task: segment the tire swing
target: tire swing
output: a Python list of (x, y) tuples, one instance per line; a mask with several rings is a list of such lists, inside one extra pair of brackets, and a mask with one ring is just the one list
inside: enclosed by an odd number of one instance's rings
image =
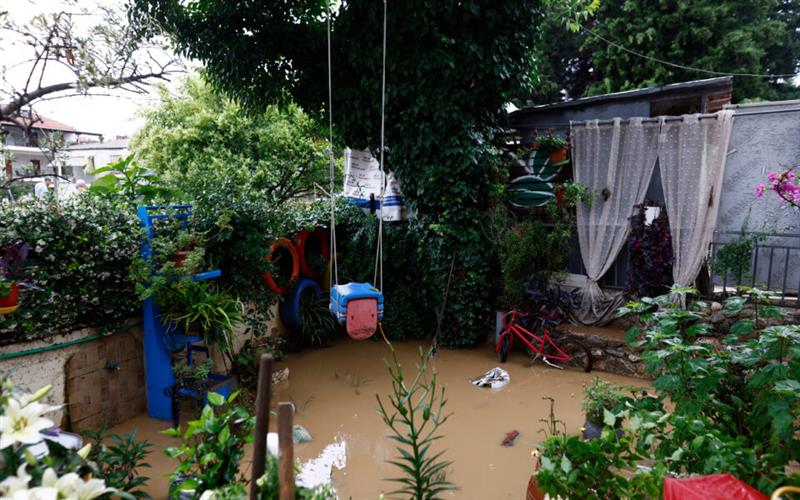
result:
[(320, 280), (324, 274), (319, 269), (315, 269), (315, 262), (311, 259), (318, 259), (327, 267), (330, 257), (329, 239), (322, 229), (318, 228), (313, 231), (300, 231), (294, 236), (293, 241), (299, 257), (300, 272), (303, 277), (315, 280)]
[[(384, 298), (382, 292), (382, 235), (383, 209), (379, 217), (375, 268), (372, 283), (355, 283), (339, 284), (336, 251), (334, 180), (334, 167), (332, 125), (331, 28), (330, 22), (331, 14), (330, 1), (327, 3), (327, 39), (329, 107), (329, 183), (331, 201), (330, 222), (330, 253), (333, 258), (332, 266), (328, 266), (331, 285), (329, 309), (341, 324), (345, 325), (348, 335), (355, 340), (364, 340), (371, 337), (376, 331), (384, 313)], [(381, 102), (380, 160), (381, 186), (378, 202), (382, 204), (386, 187), (386, 177), (384, 173), (385, 104), (386, 86), (386, 34), (387, 2), (384, 0), (383, 37), (383, 58)]]
[[(300, 261), (297, 250), (291, 241), (286, 238), (278, 238), (273, 244), (269, 253), (265, 258), (278, 268), (274, 276), (272, 271), (267, 271), (264, 275), (265, 285), (272, 291), (280, 295), (284, 295), (289, 291), (291, 284), (299, 278), (300, 265)], [(280, 279), (280, 284), (276, 278)]]
[(310, 279), (300, 279), (296, 285), (284, 298), (279, 305), (279, 313), (282, 323), (293, 333), (298, 334), (302, 332), (304, 324), (303, 318), (301, 312), (301, 305), (303, 297), (308, 294), (312, 294), (315, 301), (321, 300), (322, 294), (321, 290), (318, 284)]

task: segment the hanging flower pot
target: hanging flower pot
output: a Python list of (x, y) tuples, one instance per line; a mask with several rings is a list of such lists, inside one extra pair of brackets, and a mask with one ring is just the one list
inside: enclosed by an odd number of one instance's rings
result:
[(172, 262), (175, 268), (182, 268), (184, 265), (189, 252), (188, 250), (178, 250), (171, 255), (169, 260)]
[(557, 206), (566, 206), (566, 200), (564, 196), (565, 192), (565, 186), (562, 184), (556, 184), (554, 187), (554, 192)]
[(8, 314), (12, 313), (18, 309), (19, 305), (19, 285), (16, 283), (10, 285), (7, 295), (3, 296), (0, 296), (0, 314)]
[(549, 164), (556, 164), (561, 163), (567, 160), (568, 155), (567, 146), (562, 147), (562, 148), (550, 151), (549, 156)]

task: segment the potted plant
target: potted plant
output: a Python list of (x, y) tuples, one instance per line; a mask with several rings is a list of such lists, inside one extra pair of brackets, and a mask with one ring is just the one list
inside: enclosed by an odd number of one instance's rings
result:
[(161, 311), (161, 319), (169, 330), (178, 330), (185, 335), (195, 327), (203, 337), (207, 346), (216, 346), (229, 361), (232, 355), (231, 342), (231, 335), (236, 326), (242, 321), (242, 303), (235, 297), (209, 282), (199, 281), (183, 280), (166, 280), (153, 295)]
[(162, 254), (166, 261), (171, 262), (176, 269), (181, 269), (186, 267), (195, 268), (193, 264), (202, 262), (205, 255), (205, 251), (202, 245), (202, 236), (192, 231), (184, 230), (179, 230), (172, 241), (166, 245), (162, 250)]
[(554, 164), (561, 163), (567, 160), (567, 149), (568, 143), (567, 139), (561, 136), (551, 133), (542, 136), (538, 136), (536, 142), (540, 151), (549, 154), (549, 163)]
[(208, 358), (200, 363), (191, 364), (185, 363), (173, 363), (172, 370), (176, 380), (176, 387), (185, 388), (202, 392), (206, 391), (210, 385), (209, 376), (212, 370), (213, 364), (212, 359)]
[[(581, 404), (582, 409), (585, 415), (585, 422), (583, 428), (583, 435), (584, 439), (594, 439), (600, 437), (604, 424), (604, 419), (606, 411), (616, 414), (617, 412), (621, 410), (628, 398), (623, 394), (624, 387), (618, 386), (608, 381), (603, 380), (598, 377), (594, 377), (591, 383), (584, 390), (584, 398)], [(620, 427), (622, 422), (621, 419), (617, 419), (616, 427)]]
[(30, 248), (29, 243), (18, 240), (11, 243), (4, 249), (2, 257), (0, 257), (0, 313), (7, 314), (14, 312), (19, 306), (19, 291), (20, 281), (24, 276), (24, 271), (25, 265)]

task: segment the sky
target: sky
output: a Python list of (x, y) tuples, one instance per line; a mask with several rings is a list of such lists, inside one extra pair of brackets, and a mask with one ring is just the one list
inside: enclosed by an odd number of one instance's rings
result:
[[(43, 102), (34, 105), (34, 109), (40, 114), (74, 127), (80, 131), (102, 133), (106, 139), (113, 139), (117, 136), (130, 136), (144, 123), (140, 113), (143, 108), (157, 104), (156, 88), (152, 87), (148, 96), (126, 92), (101, 90), (102, 94), (111, 92), (112, 96), (75, 96)], [(6, 77), (13, 86), (22, 87), (27, 76), (30, 65), (26, 66), (25, 61), (31, 54), (30, 48), (19, 42), (13, 43), (4, 38), (0, 46), (0, 67), (6, 67)], [(64, 9), (65, 0), (0, 0), (0, 10), (7, 10), (12, 20), (20, 24), (27, 22), (35, 15), (44, 12), (53, 12)], [(65, 3), (91, 10), (94, 5), (121, 5), (123, 0), (73, 0)], [(54, 69), (47, 72), (52, 81), (61, 81), (71, 75)], [(93, 20), (84, 22), (97, 24), (99, 20), (95, 15)], [(173, 82), (181, 77), (174, 75)]]

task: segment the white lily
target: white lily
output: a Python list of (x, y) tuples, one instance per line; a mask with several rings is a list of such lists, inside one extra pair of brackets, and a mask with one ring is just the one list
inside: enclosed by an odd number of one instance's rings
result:
[(1, 482), (0, 483), (0, 494), (4, 497), (8, 497), (17, 491), (22, 490), (26, 490), (31, 479), (31, 476), (27, 474), (26, 468), (28, 464), (23, 464), (18, 467), (16, 476), (10, 476)]
[(17, 443), (34, 444), (42, 440), (40, 431), (54, 426), (52, 421), (41, 416), (46, 412), (51, 411), (52, 407), (34, 401), (22, 406), (16, 398), (10, 397), (4, 408), (4, 415), (0, 416), (0, 450)]
[(91, 479), (85, 481), (75, 473), (68, 473), (61, 477), (58, 477), (53, 469), (49, 468), (44, 473), (42, 479), (42, 486), (51, 487), (55, 488), (59, 494), (59, 498), (70, 500), (91, 500), (108, 493), (112, 493), (117, 490), (107, 487), (102, 479)]
[(55, 488), (41, 487), (36, 487), (31, 489), (21, 490), (16, 491), (11, 497), (2, 497), (2, 500), (10, 499), (11, 500), (57, 500), (58, 496), (58, 492)]
[(28, 485), (31, 479), (26, 470), (27, 465), (23, 464), (17, 470), (17, 475), (8, 477), (0, 483), (0, 500), (56, 500), (58, 496), (58, 489), (50, 487), (35, 487), (28, 490)]
[(113, 493), (116, 491), (114, 488), (106, 487), (104, 480), (98, 479), (90, 479), (86, 481), (79, 478), (75, 485), (75, 500), (92, 500), (101, 496), (107, 493)]

